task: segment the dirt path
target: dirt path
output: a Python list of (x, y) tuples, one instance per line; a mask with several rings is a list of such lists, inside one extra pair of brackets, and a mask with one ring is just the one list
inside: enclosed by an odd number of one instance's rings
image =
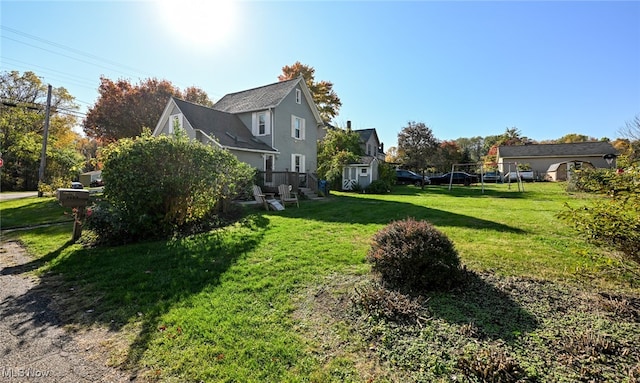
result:
[(0, 382), (130, 382), (129, 376), (121, 371), (107, 366), (103, 343), (110, 335), (107, 331), (98, 329), (71, 331), (59, 317), (55, 309), (55, 303), (46, 287), (41, 285), (40, 281), (28, 273), (25, 266), (32, 260), (18, 243), (14, 242), (0, 243)]

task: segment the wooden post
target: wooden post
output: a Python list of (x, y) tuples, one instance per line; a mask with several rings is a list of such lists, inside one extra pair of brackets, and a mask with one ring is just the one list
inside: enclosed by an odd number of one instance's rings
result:
[(38, 198), (43, 196), (40, 186), (44, 181), (44, 177), (46, 165), (46, 154), (48, 135), (49, 126), (50, 120), (50, 111), (52, 91), (52, 87), (49, 83), (48, 87), (47, 100), (46, 106), (44, 128), (43, 137), (43, 141), (40, 166), (39, 171), (38, 194)]
[(82, 231), (83, 223), (85, 216), (85, 207), (78, 207), (76, 212), (74, 215), (74, 222), (72, 240), (74, 242), (76, 242), (81, 236)]

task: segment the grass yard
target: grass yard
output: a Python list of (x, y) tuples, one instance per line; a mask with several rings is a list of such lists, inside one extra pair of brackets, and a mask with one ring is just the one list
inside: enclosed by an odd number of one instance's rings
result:
[[(523, 194), (505, 185), (487, 185), (484, 195), (478, 188), (396, 187), (390, 195), (368, 195), (335, 192), (327, 201), (302, 201), (300, 207), (272, 213), (248, 208), (245, 219), (229, 228), (185, 238), (117, 247), (89, 249), (70, 243), (71, 223), (3, 234), (3, 240), (19, 239), (35, 258), (30, 268), (54, 289), (70, 327), (105, 326), (117, 333), (109, 344), (111, 365), (136, 372), (139, 381), (276, 382), (370, 382), (491, 380), (481, 374), (490, 372), (506, 381), (638, 381), (640, 374), (640, 301), (636, 266), (621, 264), (576, 237), (567, 226), (555, 218), (565, 202), (577, 207), (588, 197), (567, 194), (559, 183), (532, 183)], [(470, 272), (466, 285), (447, 293), (431, 293), (399, 298), (392, 305), (405, 305), (412, 314), (401, 320), (362, 309), (363, 297), (376, 293), (365, 258), (371, 236), (390, 221), (408, 217), (428, 220), (451, 238)], [(28, 199), (1, 202), (2, 228), (29, 225), (67, 218), (53, 199)]]

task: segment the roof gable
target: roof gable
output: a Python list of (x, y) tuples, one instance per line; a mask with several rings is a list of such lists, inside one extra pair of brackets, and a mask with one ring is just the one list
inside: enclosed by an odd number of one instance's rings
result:
[(230, 148), (277, 152), (272, 147), (254, 137), (252, 133), (236, 115), (186, 101), (176, 98), (172, 98), (173, 101), (189, 123), (193, 129), (202, 131), (208, 136), (213, 138), (222, 146)]
[(610, 142), (599, 141), (599, 142), (566, 143), (560, 144), (535, 144), (527, 145), (505, 146), (498, 147), (498, 153), (500, 157), (507, 157), (511, 158), (518, 157), (549, 157), (586, 156), (600, 156), (611, 153), (617, 153), (617, 150), (612, 146)]
[(355, 130), (353, 131), (359, 134), (360, 138), (363, 142), (367, 142), (371, 137), (371, 136), (375, 134), (376, 136), (376, 141), (377, 139), (377, 134), (375, 130), (376, 129), (370, 128), (368, 129), (363, 129)]
[(214, 109), (229, 113), (242, 113), (263, 110), (276, 107), (299, 85), (306, 100), (311, 109), (318, 124), (322, 123), (317, 107), (314, 102), (310, 92), (302, 76), (300, 76), (294, 79), (282, 81), (251, 89), (225, 95), (217, 102), (213, 106)]

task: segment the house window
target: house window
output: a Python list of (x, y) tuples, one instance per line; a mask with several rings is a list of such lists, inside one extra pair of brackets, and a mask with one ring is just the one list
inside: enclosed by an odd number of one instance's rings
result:
[(253, 113), (252, 118), (252, 132), (254, 136), (262, 136), (271, 134), (270, 129), (270, 115), (269, 111), (263, 111), (261, 112), (257, 112)]
[(367, 149), (366, 154), (368, 155), (372, 155), (371, 144), (367, 144)]
[(169, 134), (173, 134), (176, 130), (183, 129), (183, 115), (181, 114), (173, 114), (175, 115), (170, 115), (169, 121), (168, 132)]
[(301, 104), (302, 94), (300, 89), (296, 89), (296, 102), (297, 104)]
[(263, 113), (262, 113), (258, 115), (258, 135), (262, 135), (266, 134), (266, 119), (265, 121), (266, 115)]
[(291, 134), (293, 138), (303, 140), (305, 139), (305, 119), (292, 115), (291, 125)]
[(367, 176), (368, 174), (368, 169), (366, 168), (361, 168), (360, 173), (361, 176)]
[(292, 154), (291, 159), (291, 167), (292, 171), (299, 173), (304, 173), (306, 172), (305, 167), (305, 156), (301, 154)]

